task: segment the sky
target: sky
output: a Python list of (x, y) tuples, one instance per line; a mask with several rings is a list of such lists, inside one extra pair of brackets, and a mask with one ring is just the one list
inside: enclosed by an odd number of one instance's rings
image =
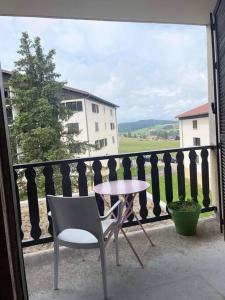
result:
[(13, 70), (15, 61), (19, 58), (17, 52), (22, 32), (27, 31), (31, 38), (39, 36), (46, 52), (52, 48), (56, 50), (55, 60), (57, 72), (61, 74), (61, 80), (75, 88), (85, 90), (120, 106), (118, 110), (118, 121), (122, 122), (142, 120), (151, 118), (158, 119), (173, 120), (175, 115), (207, 102), (207, 66), (206, 29), (202, 26), (175, 25), (119, 22), (93, 21), (70, 20), (31, 18), (0, 17), (0, 38), (1, 42), (0, 55), (2, 69)]

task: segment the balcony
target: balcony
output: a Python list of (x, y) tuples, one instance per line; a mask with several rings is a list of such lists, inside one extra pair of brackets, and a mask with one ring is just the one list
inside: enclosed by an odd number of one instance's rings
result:
[[(225, 275), (223, 268), (222, 238), (220, 232), (220, 225), (213, 212), (217, 212), (217, 206), (213, 203), (212, 182), (211, 184), (212, 159), (216, 152), (216, 146), (203, 146), (197, 147), (161, 150), (96, 157), (15, 165), (14, 170), (21, 228), (21, 239), (24, 250), (24, 254), (30, 299), (35, 300), (44, 299), (102, 299), (101, 273), (97, 250), (73, 250), (62, 248), (60, 253), (60, 291), (52, 290), (53, 270), (52, 233), (51, 219), (47, 215), (49, 208), (46, 202), (45, 195), (50, 194), (60, 194), (66, 196), (70, 196), (74, 194), (85, 195), (93, 192), (93, 186), (106, 180), (127, 179), (136, 178), (150, 182), (151, 186), (147, 192), (141, 192), (135, 200), (134, 208), (141, 222), (149, 233), (156, 246), (152, 248), (148, 246), (142, 232), (136, 230), (137, 223), (132, 214), (124, 224), (132, 242), (142, 258), (145, 268), (141, 269), (123, 237), (119, 238), (121, 266), (116, 268), (115, 262), (113, 241), (107, 248), (107, 257), (109, 293), (113, 299), (162, 299), (166, 295), (171, 299), (224, 299), (225, 292), (222, 279), (216, 280), (217, 271), (221, 273), (220, 279)], [(202, 215), (210, 218), (200, 218), (197, 235), (193, 237), (186, 237), (180, 236), (176, 233), (166, 208), (167, 203), (177, 200), (180, 196), (198, 199), (202, 206)], [(105, 213), (107, 207), (101, 197), (95, 195), (101, 216)], [(112, 205), (117, 201), (117, 197), (105, 198), (108, 203)], [(197, 155), (201, 158), (197, 162)], [(188, 158), (188, 169), (186, 162)]]
[[(106, 248), (108, 284), (110, 299), (139, 300), (151, 299), (156, 300), (166, 299), (181, 300), (205, 300), (209, 299), (218, 300), (224, 299), (225, 295), (224, 280), (225, 276), (224, 259), (224, 242), (220, 233), (218, 223), (214, 218), (208, 219), (203, 218), (199, 223), (196, 237), (184, 237), (175, 233), (174, 225), (170, 225), (154, 229), (148, 229), (156, 247), (149, 247), (142, 233), (128, 233), (129, 237), (140, 254), (144, 251), (143, 259), (144, 269), (140, 267), (123, 237), (119, 237), (120, 259), (121, 266), (115, 266), (115, 251), (113, 242)], [(69, 300), (73, 299), (86, 300), (103, 299), (102, 291), (101, 270), (97, 250), (72, 250), (64, 248), (60, 253), (60, 262), (59, 291), (53, 291), (53, 250), (48, 250), (29, 254), (25, 254), (25, 260), (28, 288), (31, 300)], [(151, 228), (152, 223), (146, 227)]]

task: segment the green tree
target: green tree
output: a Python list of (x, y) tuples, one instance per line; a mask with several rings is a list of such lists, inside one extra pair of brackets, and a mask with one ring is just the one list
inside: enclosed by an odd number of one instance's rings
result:
[(82, 152), (88, 146), (84, 143), (80, 143), (74, 139), (79, 133), (68, 134), (65, 130), (63, 123), (69, 117), (72, 112), (61, 104), (61, 93), (64, 82), (59, 82), (60, 75), (55, 72), (55, 65), (54, 60), (55, 50), (50, 50), (46, 55), (41, 45), (40, 37), (36, 37), (32, 42), (27, 32), (23, 32), (21, 37), (19, 51), (18, 49), (19, 58), (15, 63), (15, 68), (8, 83), (12, 92), (12, 105), (16, 113), (16, 116), (10, 129), (14, 162), (31, 162), (61, 159), (69, 157), (73, 151), (70, 149), (78, 149)]

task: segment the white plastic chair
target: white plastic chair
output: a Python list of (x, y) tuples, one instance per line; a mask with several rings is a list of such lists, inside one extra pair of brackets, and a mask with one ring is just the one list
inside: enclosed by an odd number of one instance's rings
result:
[[(50, 208), (50, 213), (53, 223), (54, 251), (54, 289), (58, 289), (58, 274), (59, 252), (59, 245), (74, 248), (84, 249), (99, 248), (100, 252), (102, 272), (104, 299), (108, 299), (106, 272), (105, 248), (106, 242), (106, 235), (114, 233), (116, 250), (116, 264), (119, 265), (118, 242), (118, 232), (121, 213), (121, 202), (120, 200), (115, 203), (105, 216), (100, 216), (98, 210), (96, 200), (94, 196), (72, 197), (63, 197), (48, 195), (47, 198)], [(116, 219), (113, 213), (118, 206), (118, 215)], [(114, 218), (110, 218), (113, 214)]]

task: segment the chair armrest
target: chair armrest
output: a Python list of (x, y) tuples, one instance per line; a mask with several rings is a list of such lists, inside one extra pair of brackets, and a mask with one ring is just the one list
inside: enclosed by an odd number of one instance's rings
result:
[(102, 221), (106, 219), (111, 215), (112, 215), (114, 210), (116, 209), (114, 208), (120, 207), (118, 206), (122, 205), (122, 201), (120, 200), (118, 200), (110, 209), (107, 213), (106, 215), (102, 216), (100, 216), (100, 220)]

